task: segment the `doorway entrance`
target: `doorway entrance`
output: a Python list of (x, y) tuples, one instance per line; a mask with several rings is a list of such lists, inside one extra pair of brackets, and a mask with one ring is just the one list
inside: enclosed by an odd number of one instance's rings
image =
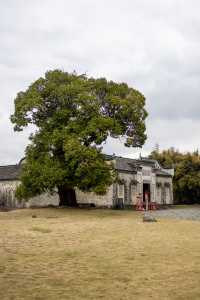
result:
[(148, 202), (150, 202), (151, 201), (150, 196), (150, 184), (148, 183), (143, 183), (143, 202), (145, 202), (145, 195), (148, 195)]

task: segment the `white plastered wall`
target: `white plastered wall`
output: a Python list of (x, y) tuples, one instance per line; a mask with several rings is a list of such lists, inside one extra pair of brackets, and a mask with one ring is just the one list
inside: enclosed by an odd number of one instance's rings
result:
[(81, 204), (93, 204), (97, 207), (105, 206), (106, 207), (112, 207), (113, 203), (113, 185), (111, 185), (107, 190), (106, 194), (102, 195), (96, 195), (95, 193), (91, 192), (92, 193), (85, 192), (79, 191), (81, 190), (76, 190), (76, 194), (77, 202)]

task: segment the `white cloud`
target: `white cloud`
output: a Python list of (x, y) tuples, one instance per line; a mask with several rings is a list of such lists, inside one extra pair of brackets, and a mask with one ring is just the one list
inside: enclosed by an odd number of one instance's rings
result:
[[(148, 140), (143, 150), (146, 154), (157, 141), (162, 148), (173, 146), (182, 150), (192, 150), (198, 147), (198, 131), (200, 120), (199, 116), (200, 104), (199, 100), (200, 94), (199, 90), (200, 64), (199, 40), (200, 26), (199, 12), (200, 4), (198, 0), (192, 0), (188, 2), (181, 0), (174, 1), (144, 0), (103, 0), (99, 1), (89, 0), (60, 1), (46, 0), (40, 1), (12, 0), (0, 1), (0, 31), (1, 35), (0, 46), (0, 80), (1, 84), (0, 95), (0, 135), (2, 143), (0, 145), (0, 163), (15, 163), (23, 154), (24, 147), (27, 141), (27, 134), (13, 133), (9, 120), (9, 116), (13, 111), (13, 101), (17, 92), (24, 89), (48, 69), (59, 68), (69, 71), (87, 72), (88, 76), (102, 76), (119, 81), (124, 81), (140, 90), (147, 97), (147, 108), (149, 115), (147, 126)], [(115, 141), (106, 146), (108, 152), (117, 152), (121, 155), (135, 155), (136, 150), (125, 148)]]

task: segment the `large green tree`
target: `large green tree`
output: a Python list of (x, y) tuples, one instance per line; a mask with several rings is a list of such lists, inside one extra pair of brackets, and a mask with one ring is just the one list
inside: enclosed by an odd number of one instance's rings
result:
[(174, 194), (175, 201), (178, 203), (186, 203), (191, 204), (196, 203), (200, 203), (200, 156), (198, 151), (191, 153), (182, 153), (172, 148), (162, 151), (163, 152), (153, 151), (150, 156), (150, 157), (155, 159), (159, 161), (163, 167), (170, 168), (175, 168), (175, 173), (173, 178)]
[(141, 93), (124, 83), (116, 83), (112, 81), (108, 81), (104, 78), (97, 79), (89, 78), (85, 75), (79, 75), (58, 70), (46, 71), (45, 78), (41, 77), (30, 85), (27, 90), (18, 93), (15, 102), (15, 110), (11, 118), (15, 131), (21, 131), (25, 127), (31, 124), (36, 125), (36, 130), (30, 136), (30, 142), (25, 151), (25, 162), (23, 166), (21, 177), (21, 184), (17, 190), (17, 198), (28, 198), (46, 192), (58, 192), (60, 199), (60, 204), (73, 206), (77, 205), (74, 188), (78, 188), (83, 191), (92, 191), (96, 193), (103, 194), (115, 178), (112, 164), (107, 163), (105, 157), (102, 153), (102, 143), (110, 136), (117, 138), (121, 136), (125, 136), (125, 145), (129, 147), (141, 147), (146, 140), (145, 129), (145, 119), (147, 115), (145, 108), (145, 98)]

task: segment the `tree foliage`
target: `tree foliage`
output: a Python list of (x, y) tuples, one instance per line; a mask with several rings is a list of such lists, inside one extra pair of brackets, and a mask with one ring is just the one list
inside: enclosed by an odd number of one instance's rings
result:
[(18, 197), (29, 197), (48, 191), (60, 190), (64, 186), (70, 188), (78, 188), (83, 191), (93, 191), (97, 193), (105, 193), (107, 188), (114, 179), (112, 165), (107, 163), (102, 152), (102, 143), (110, 136), (117, 138), (123, 135), (126, 139), (125, 145), (129, 147), (141, 147), (146, 140), (145, 129), (145, 119), (147, 115), (145, 108), (145, 98), (141, 93), (124, 83), (115, 83), (104, 78), (97, 79), (89, 78), (85, 75), (79, 75), (58, 70), (46, 72), (45, 78), (40, 78), (31, 84), (26, 91), (19, 92), (15, 100), (15, 110), (11, 118), (15, 131), (21, 131), (25, 127), (31, 124), (35, 125), (37, 129), (30, 137), (30, 143), (25, 150), (26, 158), (21, 177), (22, 182), (17, 191)]
[(160, 153), (157, 151), (153, 151), (150, 156), (150, 157), (155, 159), (159, 161), (163, 167), (170, 168), (175, 168), (175, 174), (173, 179), (174, 185), (174, 193), (175, 199), (177, 203), (200, 203), (200, 156), (198, 151), (191, 153), (182, 153), (172, 148), (168, 150), (165, 150)]

